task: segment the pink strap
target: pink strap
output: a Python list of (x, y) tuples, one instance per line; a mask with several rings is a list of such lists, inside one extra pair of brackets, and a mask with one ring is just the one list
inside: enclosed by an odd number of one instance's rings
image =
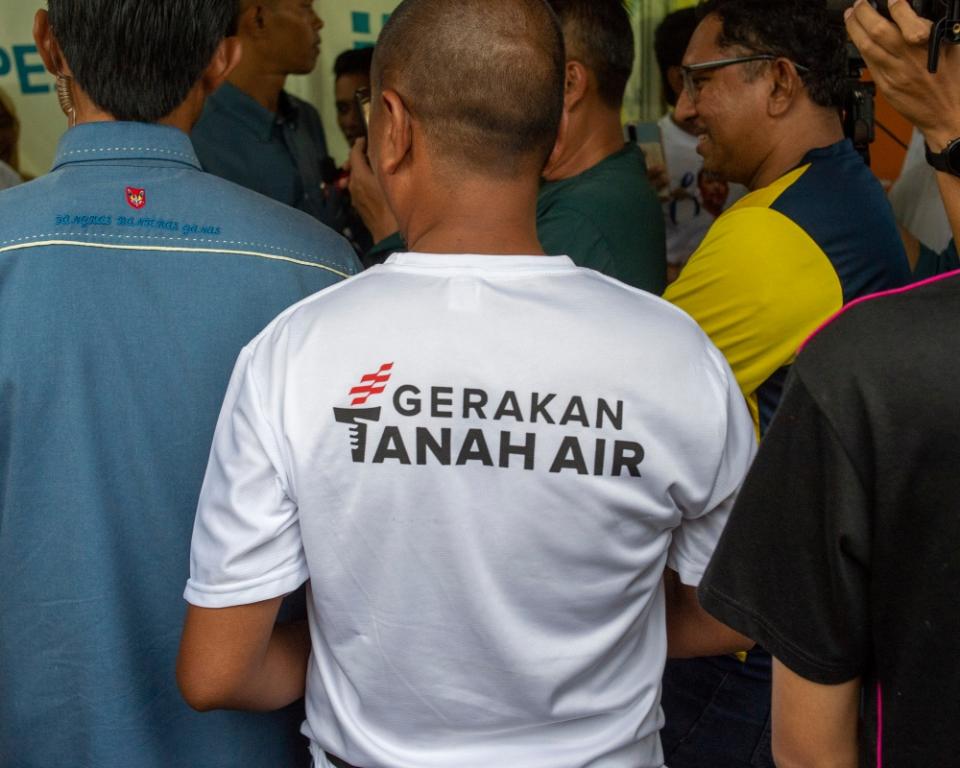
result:
[(876, 744), (877, 768), (882, 768), (882, 750), (883, 728), (883, 710), (882, 687), (878, 680), (876, 688), (877, 704), (877, 733)]

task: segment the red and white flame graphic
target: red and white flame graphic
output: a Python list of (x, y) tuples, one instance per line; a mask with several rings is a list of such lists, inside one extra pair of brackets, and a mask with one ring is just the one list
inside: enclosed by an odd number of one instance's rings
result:
[(355, 396), (351, 402), (352, 406), (364, 405), (371, 396), (382, 393), (390, 379), (393, 363), (382, 364), (377, 372), (364, 375), (360, 381), (360, 385), (352, 388), (349, 393), (351, 396)]

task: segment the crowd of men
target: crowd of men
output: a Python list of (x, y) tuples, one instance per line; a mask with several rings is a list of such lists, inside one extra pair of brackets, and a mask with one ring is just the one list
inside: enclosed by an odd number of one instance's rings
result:
[(839, 15), (819, 0), (708, 0), (666, 19), (655, 38), (669, 111), (661, 121), (667, 168), (649, 167), (639, 146), (625, 140), (620, 113), (636, 47), (622, 0), (403, 0), (372, 49), (343, 53), (334, 68), (338, 125), (353, 148), (344, 169), (331, 161), (317, 109), (285, 91), (286, 77), (315, 68), (323, 22), (302, 0), (49, 0), (33, 31), (69, 122), (50, 173), (0, 193), (0, 768), (312, 766), (316, 768), (718, 768), (953, 764), (959, 624), (955, 593), (960, 583), (960, 416), (952, 389), (960, 353), (950, 329), (960, 305), (954, 246), (921, 262), (938, 276), (914, 286), (917, 243), (900, 235), (881, 187), (842, 130), (850, 35), (884, 96), (922, 133), (954, 233), (960, 226), (960, 53), (944, 44), (936, 74), (927, 68), (931, 22), (894, 0), (886, 18), (861, 0)]

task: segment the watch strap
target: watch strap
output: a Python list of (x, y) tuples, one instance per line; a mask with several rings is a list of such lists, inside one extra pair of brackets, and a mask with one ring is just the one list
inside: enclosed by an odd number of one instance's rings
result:
[(938, 171), (960, 176), (960, 136), (950, 141), (942, 151), (938, 152), (934, 152), (930, 149), (929, 145), (925, 143), (925, 155), (927, 163)]

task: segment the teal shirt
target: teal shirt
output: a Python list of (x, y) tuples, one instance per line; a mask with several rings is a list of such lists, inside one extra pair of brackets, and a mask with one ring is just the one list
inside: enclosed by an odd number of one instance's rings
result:
[(960, 269), (960, 261), (955, 243), (952, 238), (946, 249), (939, 253), (925, 245), (920, 244), (920, 255), (916, 266), (913, 271), (912, 282), (918, 282), (951, 271)]
[(538, 234), (544, 250), (549, 254), (570, 256), (577, 265), (593, 269), (630, 285), (660, 295), (666, 287), (666, 256), (664, 223), (660, 203), (647, 177), (643, 154), (639, 147), (628, 143), (624, 148), (577, 176), (557, 181), (545, 182), (541, 187), (537, 211)]

